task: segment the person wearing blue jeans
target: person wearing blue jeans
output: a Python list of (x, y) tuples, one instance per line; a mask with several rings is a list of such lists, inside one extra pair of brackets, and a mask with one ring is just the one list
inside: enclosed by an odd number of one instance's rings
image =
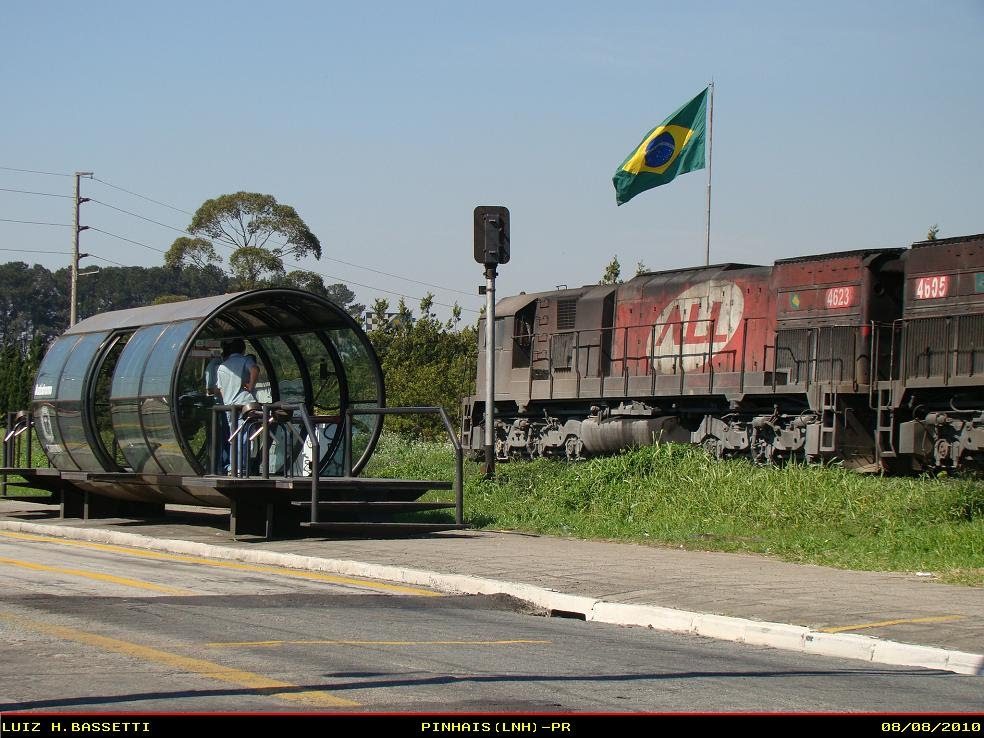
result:
[[(258, 364), (252, 356), (245, 355), (245, 343), (243, 339), (237, 338), (222, 342), (223, 359), (216, 369), (216, 383), (223, 405), (244, 405), (257, 402), (254, 391), (259, 372)], [(227, 412), (227, 423), (231, 429), (231, 412)], [(228, 471), (228, 444), (226, 444), (226, 471)], [(231, 431), (227, 429), (226, 436), (227, 440)]]
[[(215, 435), (211, 438), (210, 453), (210, 459), (216, 459), (214, 470), (223, 473), (227, 473), (229, 469), (229, 440), (230, 431), (227, 413), (221, 412), (215, 420)], [(218, 385), (217, 372), (221, 363), (229, 356), (224, 350), (222, 356), (212, 358), (206, 366), (204, 373), (205, 392), (209, 397), (214, 398), (214, 404), (221, 404), (221, 391)], [(211, 434), (212, 420), (210, 416), (208, 429)], [(214, 467), (209, 466), (210, 470)]]

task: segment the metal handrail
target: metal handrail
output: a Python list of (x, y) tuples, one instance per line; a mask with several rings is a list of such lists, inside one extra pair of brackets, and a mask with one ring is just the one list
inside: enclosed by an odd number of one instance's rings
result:
[[(33, 444), (34, 428), (33, 415), (31, 411), (21, 411), (8, 413), (3, 435), (2, 458), (0, 462), (3, 468), (17, 468), (21, 466), (21, 458), (24, 457), (24, 467), (33, 468)], [(9, 481), (7, 472), (2, 472), (0, 476), (0, 496), (6, 496)]]
[[(317, 522), (321, 457), (320, 444), (316, 426), (320, 420), (339, 420), (339, 416), (311, 416), (303, 404), (273, 403), (259, 403), (262, 414), (262, 423), (260, 431), (262, 452), (261, 461), (261, 476), (265, 479), (269, 479), (269, 450), (268, 443), (271, 421), (270, 410), (290, 411), (290, 417), (285, 421), (276, 422), (288, 428), (295, 437), (299, 437), (293, 426), (295, 419), (299, 419), (305, 430), (312, 445), (311, 492), (312, 506), (312, 522)], [(244, 425), (239, 422), (242, 409), (247, 405), (215, 405), (211, 408), (213, 415), (212, 420), (213, 440), (216, 436), (218, 428), (218, 413), (228, 411), (231, 415), (230, 423), (229, 452), (230, 474), (239, 477), (238, 439)], [(284, 460), (284, 477), (288, 476), (287, 472), (291, 461), (285, 449)], [(213, 456), (210, 460), (210, 471), (215, 475), (217, 460)], [(258, 437), (255, 432), (249, 440)]]
[[(392, 407), (388, 408), (370, 407), (347, 408), (345, 412), (344, 434), (344, 451), (343, 474), (347, 477), (351, 476), (352, 466), (352, 419), (354, 415), (400, 415), (423, 414), (438, 414), (441, 418), (453, 446), (455, 455), (455, 478), (454, 482), (455, 500), (455, 513), (456, 523), (460, 525), (464, 524), (463, 511), (463, 453), (461, 444), (455, 433), (448, 416), (443, 407), (435, 406), (427, 407)], [(316, 506), (317, 498), (312, 496), (312, 507)]]

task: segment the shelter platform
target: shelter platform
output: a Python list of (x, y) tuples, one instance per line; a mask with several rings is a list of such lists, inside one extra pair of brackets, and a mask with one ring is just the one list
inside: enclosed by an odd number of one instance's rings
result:
[[(60, 505), (61, 518), (93, 519), (126, 515), (150, 518), (163, 517), (165, 500), (156, 490), (167, 489), (171, 498), (177, 489), (187, 492), (190, 499), (230, 510), (230, 531), (233, 535), (252, 534), (267, 537), (311, 534), (321, 531), (353, 535), (414, 535), (467, 527), (455, 515), (453, 522), (446, 519), (412, 520), (410, 515), (456, 509), (456, 501), (419, 501), (420, 496), (431, 490), (452, 490), (451, 481), (368, 478), (362, 477), (320, 477), (317, 483), (317, 505), (312, 502), (312, 479), (308, 477), (251, 477), (162, 475), (126, 472), (89, 472), (1, 467), (0, 475), (23, 477), (25, 486), (51, 490), (52, 496), (43, 498), (14, 495), (0, 495), (0, 499), (49, 502)], [(113, 496), (103, 494), (110, 485), (113, 489)]]

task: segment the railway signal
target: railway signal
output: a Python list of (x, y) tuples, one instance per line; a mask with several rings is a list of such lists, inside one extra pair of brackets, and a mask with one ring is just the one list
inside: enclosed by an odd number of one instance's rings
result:
[(494, 304), (496, 267), (510, 260), (509, 211), (505, 206), (477, 206), (474, 210), (474, 259), (485, 267), (486, 284), (478, 291), (486, 297), (485, 329), (486, 343), (485, 432), (484, 447), (486, 479), (494, 476), (495, 462), (494, 435), (494, 401), (495, 319)]

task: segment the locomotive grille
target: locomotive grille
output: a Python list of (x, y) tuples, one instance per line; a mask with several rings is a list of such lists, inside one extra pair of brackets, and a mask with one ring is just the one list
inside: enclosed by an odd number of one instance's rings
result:
[(948, 318), (919, 318), (908, 322), (906, 337), (905, 378), (920, 378), (943, 377), (945, 369), (948, 337)]
[(777, 370), (786, 370), (788, 374), (788, 381), (792, 383), (799, 383), (806, 379), (806, 369), (810, 355), (811, 335), (811, 329), (777, 330), (775, 365)]
[(957, 318), (957, 365), (956, 374), (964, 376), (973, 376), (984, 373), (984, 315), (964, 315)]
[(862, 379), (854, 376), (856, 365), (856, 344), (857, 328), (849, 326), (838, 326), (809, 329), (789, 329), (777, 331), (775, 368), (788, 371), (788, 382), (793, 383), (821, 381), (843, 382)]
[(571, 330), (575, 328), (576, 320), (576, 311), (577, 301), (573, 299), (567, 299), (565, 300), (559, 300), (557, 304), (557, 326), (558, 330)]
[(829, 381), (840, 382), (855, 380), (856, 357), (855, 344), (857, 332), (856, 327), (828, 327), (819, 329), (815, 380), (820, 381)]

